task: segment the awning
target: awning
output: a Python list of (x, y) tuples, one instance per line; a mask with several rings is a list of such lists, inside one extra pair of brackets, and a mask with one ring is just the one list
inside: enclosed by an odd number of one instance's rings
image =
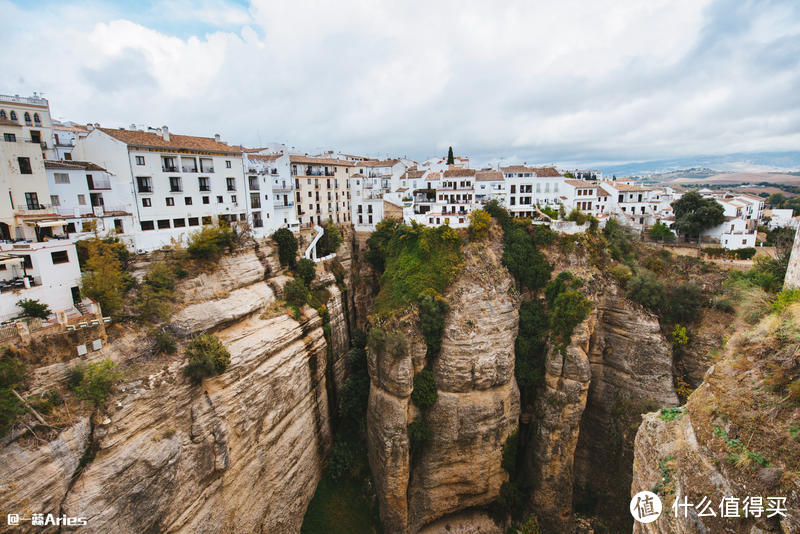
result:
[(63, 226), (67, 224), (67, 222), (63, 220), (59, 220), (57, 221), (38, 221), (35, 223), (37, 227), (58, 227)]
[(21, 264), (24, 262), (24, 258), (18, 257), (14, 258), (0, 258), (0, 265), (14, 265)]

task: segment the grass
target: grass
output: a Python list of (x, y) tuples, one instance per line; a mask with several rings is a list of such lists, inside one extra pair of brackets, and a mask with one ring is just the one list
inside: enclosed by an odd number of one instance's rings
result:
[(379, 526), (375, 520), (376, 515), (369, 498), (363, 492), (359, 482), (349, 477), (343, 477), (333, 483), (326, 475), (320, 482), (313, 498), (307, 510), (300, 532), (304, 534), (334, 534), (367, 533), (380, 532)]

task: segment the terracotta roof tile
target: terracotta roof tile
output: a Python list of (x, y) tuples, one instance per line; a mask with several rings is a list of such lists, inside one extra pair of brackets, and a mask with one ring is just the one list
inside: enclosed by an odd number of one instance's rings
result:
[(291, 163), (296, 163), (316, 165), (343, 166), (355, 166), (354, 162), (332, 158), (325, 158), (305, 156), (295, 155), (290, 155), (290, 159)]
[(474, 169), (455, 168), (453, 169), (449, 169), (444, 171), (444, 177), (462, 177), (475, 176), (476, 172)]
[(135, 130), (96, 128), (100, 131), (131, 146), (179, 150), (180, 149), (204, 152), (212, 152), (232, 154), (240, 153), (241, 147), (230, 146), (226, 143), (218, 142), (213, 138), (180, 135), (169, 133), (170, 140), (166, 141), (157, 133)]
[(492, 170), (481, 170), (476, 172), (476, 181), (503, 181), (504, 177), (502, 173), (498, 171)]
[(269, 162), (274, 161), (283, 156), (283, 154), (247, 154), (247, 158), (250, 160), (254, 160), (263, 161)]
[(566, 178), (565, 183), (571, 185), (575, 187), (588, 188), (597, 188), (597, 185), (591, 183), (583, 180), (567, 179)]
[(355, 167), (375, 167), (388, 166), (392, 166), (396, 164), (398, 160), (396, 159), (392, 159), (388, 160), (384, 160), (380, 161), (376, 160), (366, 161), (360, 161), (355, 163)]
[(100, 166), (90, 162), (71, 160), (62, 161), (52, 160), (45, 160), (44, 163), (46, 169), (58, 169), (71, 170), (80, 169), (105, 172), (109, 172), (107, 170)]
[(557, 177), (562, 176), (555, 167), (533, 167), (532, 170), (536, 173), (537, 177)]

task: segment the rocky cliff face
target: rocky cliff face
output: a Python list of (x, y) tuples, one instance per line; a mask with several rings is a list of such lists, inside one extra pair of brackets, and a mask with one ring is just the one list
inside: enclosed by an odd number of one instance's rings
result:
[[(706, 373), (702, 384), (691, 394), (685, 408), (670, 414), (652, 413), (646, 416), (636, 435), (631, 495), (646, 490), (657, 492), (664, 507), (661, 517), (648, 524), (634, 523), (634, 533), (740, 533), (744, 534), (800, 532), (800, 412), (785, 388), (800, 376), (800, 360), (797, 355), (800, 308), (795, 304), (786, 314), (769, 316), (749, 332), (744, 325), (726, 346), (720, 358)], [(722, 517), (722, 498), (735, 499), (733, 516)], [(782, 515), (775, 513), (769, 497), (785, 498)], [(701, 513), (703, 499), (711, 500), (714, 517)], [(674, 514), (671, 508), (676, 501), (691, 505)], [(757, 502), (745, 503), (746, 499), (761, 498), (762, 510), (756, 517)]]
[[(466, 252), (463, 272), (446, 294), (451, 310), (446, 320), (441, 353), (432, 366), (439, 398), (426, 417), (434, 438), (412, 462), (406, 427), (418, 414), (410, 401), (414, 374), (425, 365), (425, 346), (415, 328), (405, 328), (411, 344), (409, 354), (400, 360), (370, 350), (369, 361), (371, 383), (368, 416), (369, 454), (384, 526), (389, 532), (415, 532), (438, 519), (478, 506), (486, 505), (498, 497), (500, 486), (507, 476), (501, 467), (502, 444), (517, 425), (519, 410), (519, 395), (514, 377), (514, 342), (517, 330), (518, 304), (511, 276), (500, 264), (498, 249), (471, 245)], [(405, 322), (416, 324), (415, 317)]]
[(545, 528), (560, 532), (573, 532), (575, 527), (574, 506), (584, 506), (582, 501), (597, 499), (605, 506), (585, 510), (586, 514), (597, 514), (620, 531), (630, 529), (626, 494), (619, 489), (630, 487), (634, 435), (640, 421), (640, 414), (654, 407), (676, 406), (677, 402), (672, 380), (672, 355), (670, 345), (662, 335), (656, 318), (624, 298), (615, 284), (606, 281), (596, 275), (586, 283), (585, 290), (595, 307), (587, 319), (574, 330), (571, 342), (563, 352), (551, 347), (546, 362), (545, 386), (538, 395), (531, 419), (530, 442), (525, 463), (534, 486), (530, 504)]
[[(79, 419), (50, 442), (25, 445), (7, 441), (0, 451), (0, 497), (6, 507), (20, 513), (47, 512), (86, 517), (92, 532), (112, 532), (297, 532), (321, 474), (332, 441), (328, 376), (341, 375), (343, 370), (328, 362), (329, 351), (319, 315), (307, 306), (299, 322), (280, 312), (260, 315), (276, 298), (265, 276), (264, 262), (251, 251), (221, 264), (216, 272), (184, 289), (184, 308), (175, 316), (175, 325), (184, 335), (213, 329), (231, 352), (231, 364), (225, 372), (194, 387), (183, 377), (183, 358), (172, 359), (142, 379), (124, 384), (110, 404), (110, 409), (93, 419)], [(350, 341), (340, 291), (332, 285), (329, 311), (331, 318), (331, 354), (345, 350)], [(124, 335), (94, 357), (109, 357), (132, 366), (147, 351)], [(65, 363), (37, 373), (35, 385), (42, 390), (64, 377)]]

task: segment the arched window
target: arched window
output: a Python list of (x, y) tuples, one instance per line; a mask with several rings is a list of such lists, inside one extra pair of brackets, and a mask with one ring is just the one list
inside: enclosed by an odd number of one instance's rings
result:
[(7, 116), (5, 110), (0, 109), (0, 119), (7, 119)]
[(12, 110), (10, 113), (10, 120), (15, 121), (19, 120), (18, 119), (15, 111)]
[(29, 113), (25, 111), (24, 116), (24, 120), (27, 125), (30, 125), (31, 123), (31, 117)]
[(35, 113), (33, 117), (34, 118), (34, 122), (38, 125), (41, 124), (40, 115), (39, 117), (38, 113)]

